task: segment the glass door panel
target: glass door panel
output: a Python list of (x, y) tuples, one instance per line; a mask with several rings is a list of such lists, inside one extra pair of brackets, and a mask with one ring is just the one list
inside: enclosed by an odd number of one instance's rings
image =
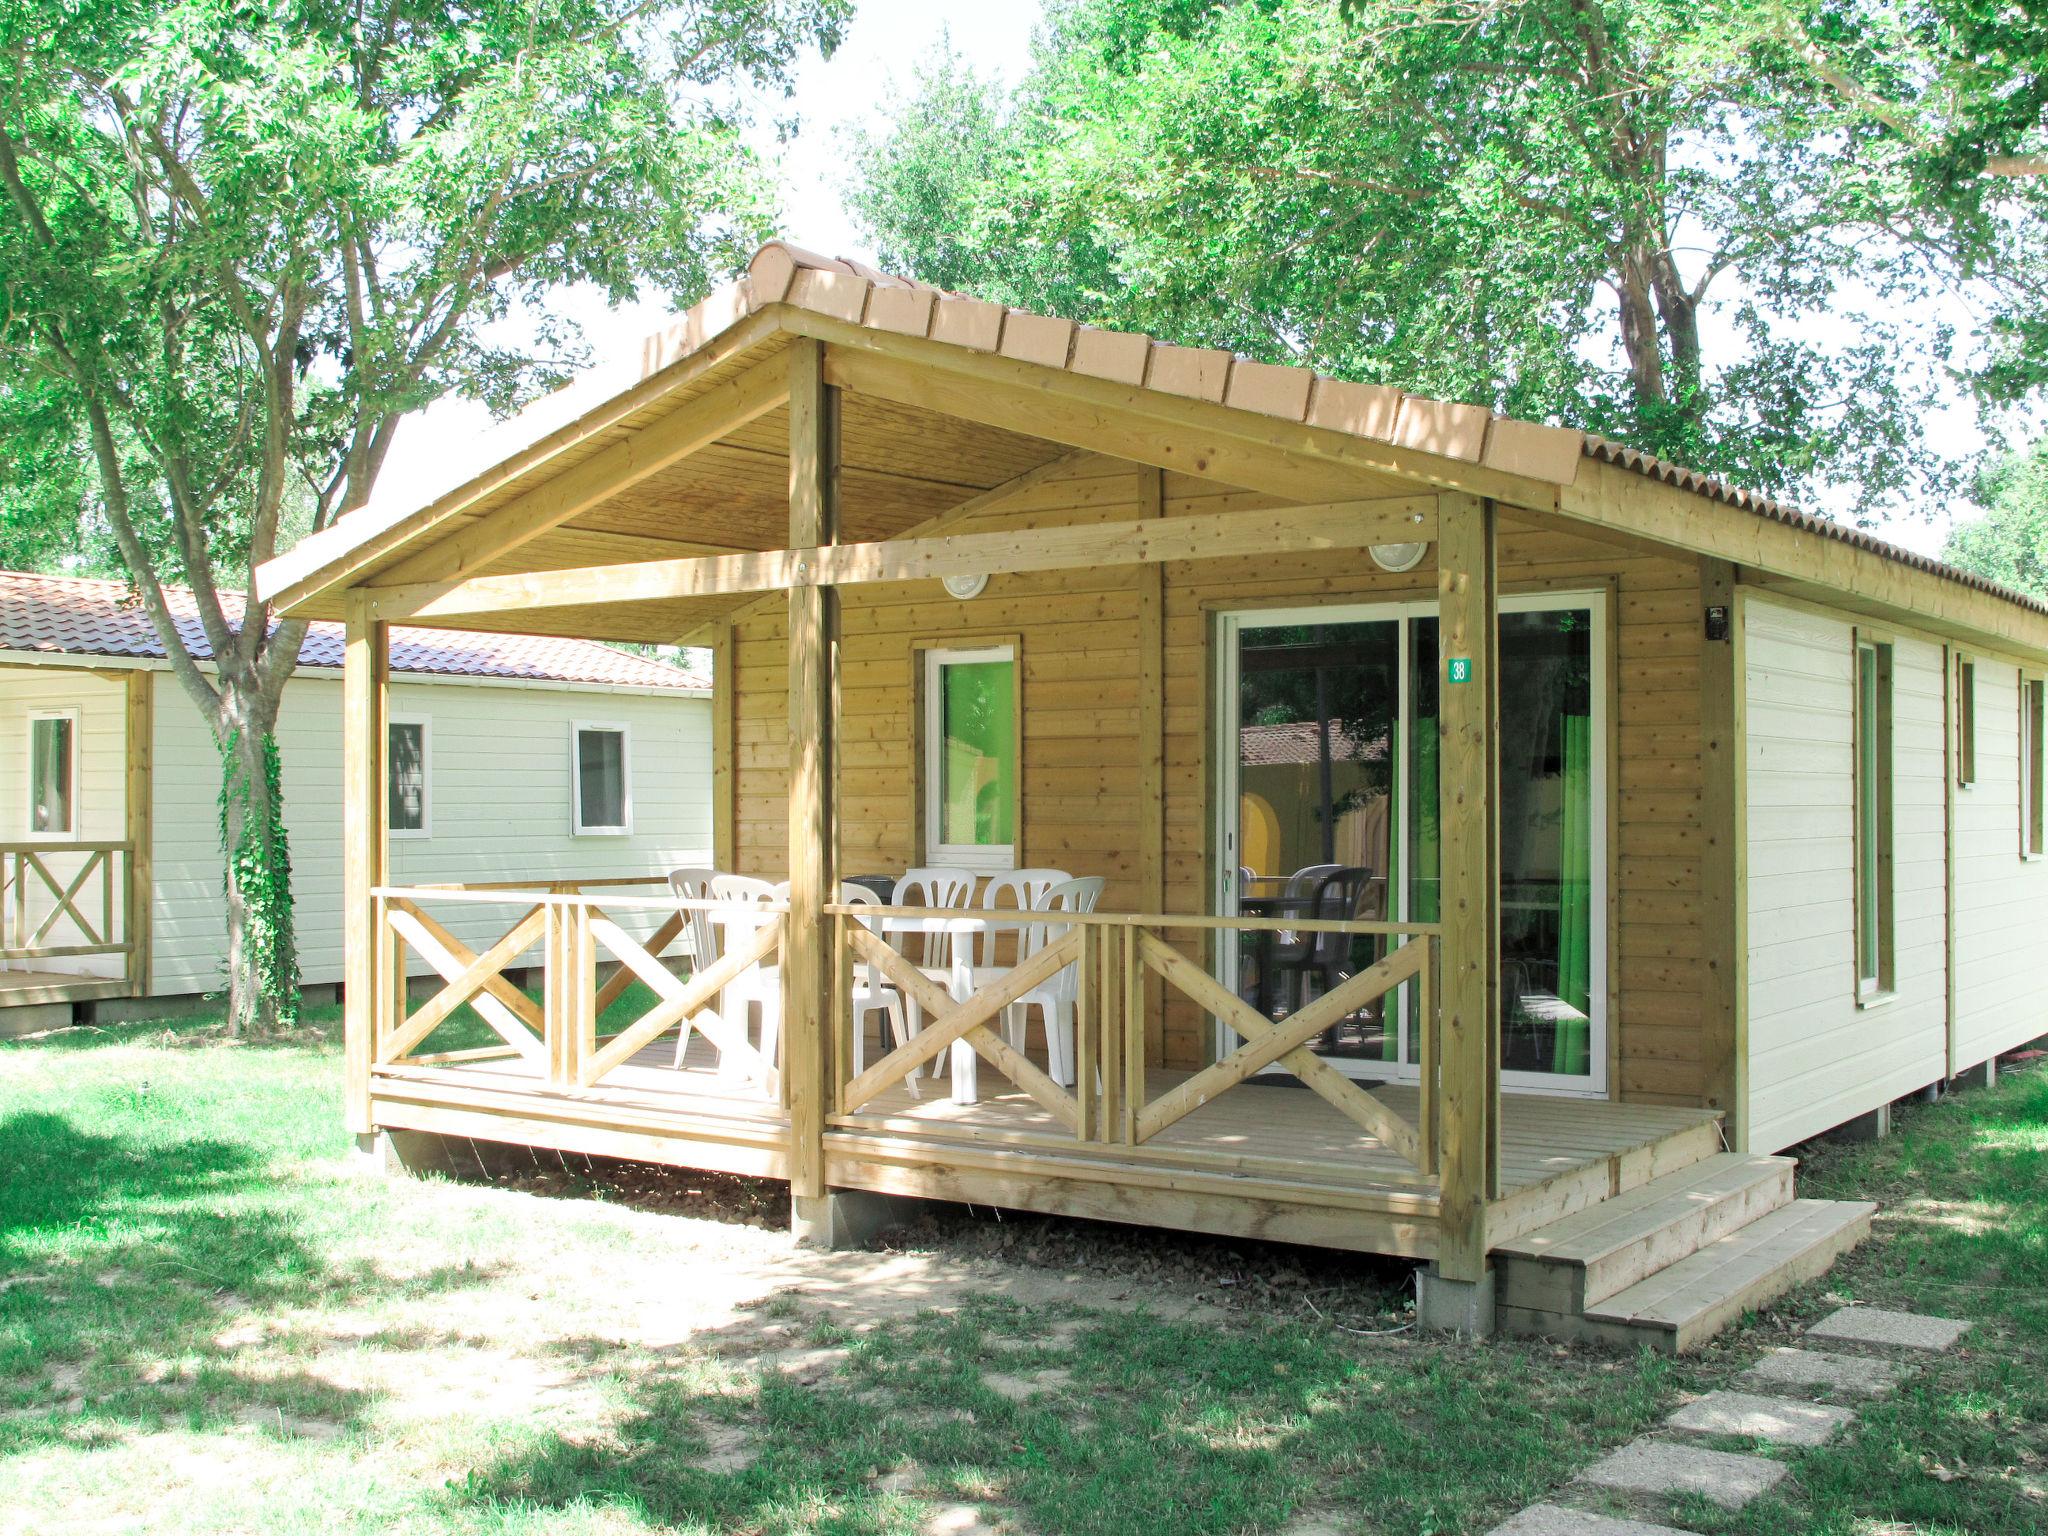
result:
[[(1253, 624), (1249, 620), (1236, 632), (1235, 890), (1237, 909), (1245, 914), (1323, 919), (1384, 917), (1394, 862), (1402, 636), (1400, 621)], [(1238, 994), (1268, 1018), (1281, 1019), (1379, 958), (1379, 941), (1370, 937), (1285, 932), (1240, 935), (1234, 968)], [(1319, 1055), (1394, 1064), (1400, 1057), (1393, 1012), (1376, 1004), (1333, 1025), (1311, 1045)]]
[[(1229, 616), (1223, 628), (1225, 793), (1218, 820), (1230, 863), (1220, 884), (1220, 910), (1270, 916), (1383, 918), (1428, 923), (1441, 920), (1439, 705), (1442, 660), (1434, 604)], [(1598, 1092), (1604, 1085), (1605, 872), (1604, 643), (1599, 608), (1584, 597), (1503, 598), (1499, 632), (1500, 1026), (1504, 1080), (1515, 1086)], [(1383, 956), (1384, 940), (1284, 933), (1242, 936), (1220, 958), (1224, 979), (1245, 1001), (1277, 1021)], [(1334, 1024), (1312, 1046), (1353, 1076), (1415, 1076), (1418, 1054), (1414, 988)]]
[(1594, 640), (1591, 609), (1568, 606), (1500, 614), (1500, 763), (1499, 780), (1502, 1070), (1583, 1079), (1592, 1071), (1595, 831)]

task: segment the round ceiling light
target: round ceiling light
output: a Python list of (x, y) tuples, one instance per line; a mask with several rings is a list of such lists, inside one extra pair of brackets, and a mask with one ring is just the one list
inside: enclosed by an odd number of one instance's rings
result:
[(1403, 573), (1413, 570), (1421, 563), (1429, 548), (1428, 542), (1411, 542), (1375, 545), (1370, 547), (1369, 552), (1374, 562), (1382, 569), (1391, 573)]
[(970, 574), (957, 574), (942, 578), (942, 584), (947, 592), (956, 599), (966, 601), (978, 596), (985, 588), (989, 578), (986, 572)]

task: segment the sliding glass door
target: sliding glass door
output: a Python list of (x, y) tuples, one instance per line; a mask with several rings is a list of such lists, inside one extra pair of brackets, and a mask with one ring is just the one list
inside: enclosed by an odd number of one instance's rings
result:
[[(1440, 883), (1437, 713), (1441, 674), (1433, 603), (1247, 611), (1221, 619), (1217, 911), (1276, 917), (1438, 920)], [(1504, 1081), (1519, 1088), (1604, 1092), (1605, 969), (1606, 759), (1604, 601), (1593, 595), (1503, 597), (1500, 625), (1501, 773), (1501, 1043)], [(1382, 941), (1284, 932), (1242, 937), (1218, 956), (1221, 980), (1268, 1017), (1280, 1019), (1379, 958)], [(1413, 997), (1404, 993), (1335, 1024), (1312, 1048), (1354, 1076), (1414, 1077)]]

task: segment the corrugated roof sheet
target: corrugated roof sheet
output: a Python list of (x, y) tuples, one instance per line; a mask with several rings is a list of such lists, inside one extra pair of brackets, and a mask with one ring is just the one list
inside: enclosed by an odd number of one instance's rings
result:
[[(395, 673), (709, 691), (711, 680), (700, 668), (675, 667), (586, 640), (393, 626), (389, 662)], [(125, 582), (0, 571), (0, 650), (150, 659), (166, 657), (165, 649), (134, 591)], [(340, 668), (343, 657), (343, 633), (340, 625), (317, 621), (310, 626), (298, 658), (302, 666)], [(166, 590), (181, 639), (193, 656), (210, 660), (212, 653), (190, 591), (171, 587)], [(231, 625), (238, 626), (243, 606), (239, 595), (222, 595)]]
[(2040, 614), (2048, 615), (2048, 602), (1869, 534), (1862, 529), (1804, 511), (1792, 505), (1734, 485), (1590, 432), (1585, 436), (1584, 455), (1823, 537), (1830, 538), (1992, 595)]

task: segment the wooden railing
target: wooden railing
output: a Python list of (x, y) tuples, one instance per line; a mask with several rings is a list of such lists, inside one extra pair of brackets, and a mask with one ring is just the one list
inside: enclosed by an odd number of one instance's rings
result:
[(132, 845), (125, 841), (40, 840), (0, 844), (0, 961), (23, 962), (106, 956), (132, 956), (132, 937), (128, 932), (129, 888)]
[[(554, 1087), (590, 1089), (681, 1023), (702, 1032), (719, 1054), (721, 1072), (755, 1084), (770, 1099), (780, 1094), (776, 1067), (748, 1039), (745, 1030), (711, 1010), (720, 993), (748, 969), (774, 963), (782, 941), (784, 915), (776, 910), (662, 897), (583, 894), (579, 887), (618, 888), (659, 882), (624, 879), (549, 883), (383, 887), (373, 891), (376, 942), (372, 1061), (380, 1065), (408, 1062), (425, 1065), (517, 1056)], [(681, 978), (663, 959), (695, 911), (748, 919), (751, 932), (713, 964)], [(420, 1047), (465, 1006), (498, 1037), (497, 1045), (421, 1053)], [(444, 922), (452, 909), (497, 912), (498, 937), (478, 950)], [(600, 1034), (600, 1022), (637, 979), (655, 995), (653, 1006)], [(443, 984), (416, 1006), (410, 997), (411, 956), (416, 956)], [(543, 974), (538, 998), (514, 983), (506, 972), (537, 961)], [(661, 917), (647, 939), (636, 938), (618, 918), (629, 912)]]
[[(1080, 1141), (1139, 1146), (1263, 1070), (1277, 1067), (1289, 1072), (1377, 1142), (1427, 1175), (1437, 1172), (1439, 1108), (1436, 999), (1439, 929), (1436, 925), (1267, 918), (1089, 914), (828, 905), (844, 999), (852, 966), (867, 966), (923, 1009), (920, 1032), (858, 1073), (839, 1072), (835, 1109), (842, 1124), (958, 1042), (972, 1049)], [(1277, 1021), (1236, 996), (1165, 935), (1282, 933), (1370, 936), (1386, 951), (1381, 958)], [(1401, 986), (1415, 987), (1420, 1124), (1411, 1123), (1311, 1049), (1317, 1037), (1376, 1001), (1388, 1009)], [(978, 935), (986, 929), (1050, 923), (1065, 931), (961, 1000), (890, 942), (890, 935)], [(1147, 1067), (1161, 1065), (1148, 1050), (1148, 985), (1176, 993), (1231, 1030), (1239, 1042), (1226, 1054), (1152, 1097)], [(996, 1027), (1006, 1009), (1074, 966), (1074, 1085), (1062, 1085), (1004, 1039)], [(851, 1011), (844, 1008), (834, 1022), (837, 1062), (851, 1064)]]

